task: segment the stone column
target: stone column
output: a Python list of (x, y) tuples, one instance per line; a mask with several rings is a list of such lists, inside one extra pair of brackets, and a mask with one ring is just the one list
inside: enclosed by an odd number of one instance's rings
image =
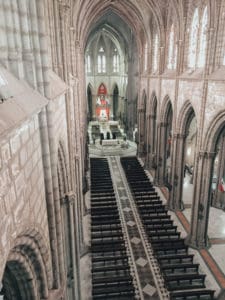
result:
[(144, 153), (144, 149), (145, 137), (145, 121), (144, 123), (145, 118), (144, 114), (145, 112), (143, 108), (139, 108), (138, 111), (138, 143), (139, 141), (138, 148), (138, 153), (141, 157)]
[(146, 162), (145, 162), (147, 170), (149, 168), (150, 154), (151, 148), (150, 144), (151, 132), (151, 116), (148, 114), (146, 117), (147, 121), (146, 130), (146, 147), (145, 145), (146, 149)]
[(197, 165), (196, 172), (194, 180), (194, 196), (192, 208), (191, 225), (190, 233), (186, 239), (186, 241), (191, 247), (200, 249), (205, 248), (209, 246), (209, 241), (207, 235), (209, 212), (211, 204), (210, 198), (211, 182), (212, 184), (211, 175), (214, 159), (216, 152), (208, 152), (200, 151), (197, 158)]
[(156, 156), (157, 138), (157, 134), (154, 133), (156, 133), (155, 131), (157, 130), (154, 130), (156, 126), (156, 115), (152, 114), (150, 115), (149, 116), (149, 138), (148, 147), (149, 155), (148, 153), (149, 158), (148, 160), (149, 168), (151, 169), (155, 168), (156, 160)]
[(73, 192), (69, 192), (61, 201), (61, 206), (66, 206), (66, 209), (68, 209), (69, 215), (69, 225), (70, 223), (69, 229), (68, 227), (70, 237), (68, 243), (69, 241), (70, 252), (72, 256), (71, 258), (72, 260), (72, 264), (71, 268), (67, 277), (68, 282), (67, 284), (72, 288), (72, 292), (73, 298), (68, 300), (77, 300), (81, 299), (80, 288), (80, 255), (79, 244), (76, 238), (78, 229), (78, 225), (77, 222), (75, 227), (74, 224), (74, 220), (76, 219), (74, 215), (75, 208), (77, 200), (75, 195)]
[(178, 133), (173, 135), (172, 140), (171, 166), (171, 175), (170, 179), (171, 189), (169, 196), (168, 206), (170, 210), (175, 210), (173, 211), (181, 210), (183, 209), (182, 196), (183, 188), (184, 166), (184, 151), (185, 141), (186, 135), (180, 134)]
[(157, 152), (156, 161), (156, 165), (155, 182), (156, 185), (160, 186), (164, 185), (165, 168), (166, 160), (166, 151), (165, 147), (166, 141), (166, 129), (167, 123), (161, 122), (160, 122), (157, 127), (157, 134), (158, 138), (157, 141), (157, 149), (156, 154)]

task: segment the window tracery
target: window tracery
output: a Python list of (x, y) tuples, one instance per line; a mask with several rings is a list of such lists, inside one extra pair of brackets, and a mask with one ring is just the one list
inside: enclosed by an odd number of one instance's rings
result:
[(103, 47), (101, 46), (98, 52), (97, 65), (98, 73), (105, 73), (106, 71), (106, 60), (105, 51)]

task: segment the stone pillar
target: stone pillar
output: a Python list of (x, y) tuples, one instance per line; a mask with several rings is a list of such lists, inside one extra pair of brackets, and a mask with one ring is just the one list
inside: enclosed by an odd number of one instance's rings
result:
[(160, 186), (164, 185), (165, 168), (166, 160), (166, 151), (165, 147), (166, 141), (166, 129), (167, 123), (161, 122), (160, 122), (157, 127), (157, 138), (158, 136), (157, 143), (157, 149), (156, 154), (157, 152), (156, 159), (156, 165), (155, 182), (156, 185)]
[(146, 145), (146, 162), (145, 162), (147, 170), (149, 167), (150, 156), (151, 146), (150, 142), (151, 134), (151, 116), (148, 114), (146, 117), (147, 121), (146, 130), (146, 143), (145, 141)]
[(152, 114), (150, 115), (149, 116), (149, 133), (148, 150), (148, 165), (150, 169), (154, 169), (156, 164), (156, 154), (157, 140), (157, 136), (155, 128), (156, 126), (156, 115)]
[(145, 142), (145, 116), (144, 114), (145, 112), (143, 108), (139, 108), (138, 111), (138, 143), (139, 141), (138, 148), (138, 154), (141, 156), (143, 156), (144, 152)]
[(72, 292), (73, 298), (68, 300), (77, 300), (81, 299), (80, 282), (80, 255), (79, 242), (77, 238), (78, 234), (78, 222), (74, 224), (74, 220), (76, 220), (75, 215), (74, 217), (74, 212), (76, 209), (76, 202), (77, 202), (75, 194), (72, 192), (68, 192), (62, 200), (61, 198), (61, 206), (65, 206), (69, 213), (69, 223), (70, 225), (68, 229), (69, 231), (69, 244), (66, 246), (70, 247), (70, 252), (72, 256), (71, 258), (72, 260), (72, 265), (70, 270), (68, 270), (67, 279), (68, 280), (67, 284), (72, 288)]
[(183, 187), (184, 167), (184, 155), (185, 141), (186, 135), (180, 134), (178, 133), (173, 135), (172, 140), (171, 166), (171, 175), (170, 179), (171, 189), (169, 196), (168, 206), (170, 210), (175, 210), (173, 211), (181, 210), (185, 207), (183, 207), (182, 198)]
[(186, 241), (191, 247), (200, 249), (208, 247), (209, 243), (207, 235), (208, 223), (210, 206), (211, 206), (210, 198), (211, 182), (212, 184), (211, 175), (214, 159), (216, 152), (208, 152), (200, 151), (197, 158), (197, 164), (196, 173), (194, 179), (194, 196), (192, 208), (191, 225), (190, 233), (186, 239)]

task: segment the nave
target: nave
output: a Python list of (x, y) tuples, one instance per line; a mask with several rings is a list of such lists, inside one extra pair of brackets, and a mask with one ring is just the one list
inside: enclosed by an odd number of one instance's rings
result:
[[(199, 265), (193, 262), (193, 255), (188, 252), (188, 248), (185, 244), (166, 209), (140, 164), (136, 158), (121, 158), (121, 164), (118, 157), (111, 157), (107, 159), (91, 158), (91, 241), (92, 263), (92, 293), (93, 299), (203, 299), (213, 299), (214, 291), (205, 287), (205, 276), (198, 271)], [(117, 279), (122, 277), (124, 281)]]

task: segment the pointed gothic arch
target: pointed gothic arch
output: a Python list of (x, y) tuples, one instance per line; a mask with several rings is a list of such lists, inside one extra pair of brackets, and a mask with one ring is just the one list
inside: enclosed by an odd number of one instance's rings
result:
[[(177, 129), (176, 133), (172, 137), (173, 141), (173, 146), (175, 150), (173, 154), (171, 163), (172, 163), (173, 168), (171, 176), (172, 189), (170, 193), (169, 201), (169, 205), (172, 210), (183, 210), (185, 205), (183, 196), (184, 188), (184, 179), (186, 171), (190, 173), (191, 179), (190, 184), (192, 184), (196, 165), (196, 157), (197, 131), (197, 121), (195, 112), (193, 106), (189, 100), (184, 103), (184, 104), (179, 113), (178, 118)], [(189, 192), (189, 199), (191, 198), (190, 194), (193, 189)]]
[(2, 281), (3, 287), (1, 292), (6, 299), (13, 300), (45, 299), (48, 299), (49, 291), (52, 287), (52, 277), (50, 261), (49, 250), (46, 246), (47, 244), (41, 233), (34, 227), (30, 228), (19, 234), (14, 241), (8, 256)]

